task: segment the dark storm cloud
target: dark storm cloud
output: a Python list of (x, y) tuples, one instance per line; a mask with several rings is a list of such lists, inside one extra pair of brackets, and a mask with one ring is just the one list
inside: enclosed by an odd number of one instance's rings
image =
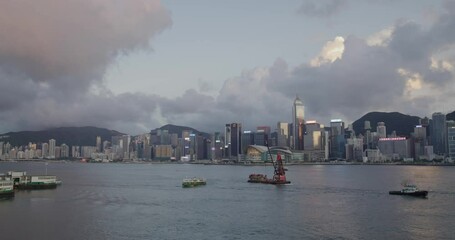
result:
[(330, 17), (339, 13), (347, 4), (347, 0), (330, 0), (316, 1), (306, 0), (300, 7), (297, 12), (306, 16), (313, 17)]
[(103, 88), (103, 78), (107, 67), (115, 61), (116, 57), (138, 50), (150, 49), (150, 39), (171, 25), (170, 13), (156, 0), (125, 1), (105, 0), (75, 0), (9, 1), (2, 1), (0, 9), (0, 85), (2, 92), (0, 99), (0, 127), (4, 130), (18, 130), (66, 125), (92, 125), (108, 127), (114, 123), (134, 120), (152, 122), (150, 114), (156, 107), (157, 98), (153, 96), (129, 95), (109, 95), (91, 93), (91, 87)]

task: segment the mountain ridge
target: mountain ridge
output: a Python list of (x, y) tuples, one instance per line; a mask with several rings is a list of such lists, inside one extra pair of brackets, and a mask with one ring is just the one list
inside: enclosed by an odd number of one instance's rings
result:
[(359, 133), (364, 134), (364, 121), (370, 121), (371, 131), (376, 133), (377, 122), (384, 122), (386, 127), (387, 134), (391, 134), (394, 130), (398, 136), (409, 136), (414, 131), (414, 127), (419, 124), (420, 117), (408, 115), (397, 112), (374, 112), (370, 112), (353, 122), (353, 128), (357, 136)]
[(7, 133), (0, 134), (0, 141), (5, 143), (8, 142), (13, 146), (21, 146), (28, 145), (29, 142), (36, 143), (40, 143), (49, 142), (50, 139), (56, 139), (56, 145), (66, 144), (70, 146), (96, 146), (96, 137), (100, 136), (103, 142), (106, 140), (111, 141), (111, 136), (124, 135), (124, 134), (120, 132), (103, 128), (88, 126), (82, 127), (65, 127), (51, 128), (46, 130), (30, 131), (7, 132)]
[(200, 134), (205, 137), (208, 138), (209, 138), (210, 134), (205, 132), (199, 131), (191, 127), (175, 125), (173, 124), (167, 124), (157, 128), (156, 128), (153, 130), (151, 130), (151, 133), (156, 133), (158, 129), (159, 130), (166, 130), (171, 134), (178, 134), (179, 137), (182, 137), (182, 131), (187, 130), (189, 130), (198, 135)]

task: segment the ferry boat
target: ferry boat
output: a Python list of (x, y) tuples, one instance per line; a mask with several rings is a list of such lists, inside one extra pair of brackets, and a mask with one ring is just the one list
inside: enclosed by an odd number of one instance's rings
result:
[(389, 194), (392, 195), (403, 195), (419, 197), (427, 197), (428, 193), (429, 192), (424, 190), (420, 190), (415, 186), (417, 185), (409, 184), (405, 184), (402, 190), (400, 191), (389, 191)]
[(14, 185), (12, 180), (2, 179), (0, 181), (0, 198), (5, 198), (14, 197)]
[(206, 185), (206, 180), (202, 178), (198, 178), (194, 177), (195, 178), (191, 178), (183, 179), (182, 186), (184, 188), (186, 188), (200, 186)]
[(52, 175), (44, 175), (30, 176), (26, 175), (26, 172), (22, 172), (10, 171), (7, 175), (14, 183), (14, 188), (16, 189), (23, 190), (46, 189), (54, 189), (59, 185), (61, 184), (61, 180), (57, 180), (57, 177)]

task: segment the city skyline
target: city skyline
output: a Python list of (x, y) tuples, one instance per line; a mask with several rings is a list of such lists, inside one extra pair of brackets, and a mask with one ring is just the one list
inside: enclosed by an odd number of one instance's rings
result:
[(274, 126), (278, 122), (292, 122), (292, 110), (290, 106), (297, 94), (305, 107), (305, 120), (316, 120), (328, 127), (330, 119), (340, 118), (349, 123), (371, 111), (397, 112), (422, 117), (438, 112), (446, 113), (454, 109), (454, 59), (453, 49), (455, 38), (451, 30), (455, 27), (455, 3), (448, 1), (403, 1), (357, 2), (346, 0), (308, 1), (287, 1), (283, 3), (272, 1), (224, 2), (199, 1), (192, 3), (149, 1), (122, 2), (106, 0), (102, 1), (71, 1), (56, 3), (52, 1), (7, 2), (0, 10), (0, 14), (5, 21), (0, 21), (0, 86), (0, 132), (42, 129), (65, 126), (93, 126), (104, 127), (135, 135), (168, 124), (191, 126), (202, 131), (211, 131), (228, 122), (240, 122), (245, 130), (260, 125)]

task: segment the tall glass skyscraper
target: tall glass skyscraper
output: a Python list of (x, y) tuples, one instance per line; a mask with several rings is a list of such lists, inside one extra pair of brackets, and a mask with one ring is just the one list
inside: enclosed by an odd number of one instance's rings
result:
[(445, 155), (447, 151), (446, 152), (447, 138), (447, 134), (446, 115), (442, 113), (438, 112), (432, 114), (431, 131), (430, 136), (431, 134), (431, 142), (433, 146), (434, 152), (436, 154), (441, 155)]
[(344, 122), (340, 119), (332, 119), (330, 123), (330, 152), (329, 154), (330, 158), (344, 159), (345, 157), (345, 146), (346, 142), (345, 135), (345, 129)]
[(293, 144), (292, 148), (296, 150), (303, 150), (304, 148), (304, 107), (303, 102), (299, 99), (298, 95), (294, 101), (293, 108)]
[(231, 158), (238, 157), (241, 152), (241, 124), (239, 123), (229, 123), (231, 124), (226, 124), (225, 129), (225, 145), (226, 153), (227, 157)]

